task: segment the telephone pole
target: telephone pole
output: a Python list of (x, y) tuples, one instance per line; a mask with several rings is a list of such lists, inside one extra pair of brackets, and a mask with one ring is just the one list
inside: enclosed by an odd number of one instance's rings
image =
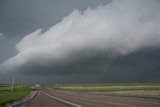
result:
[(12, 90), (10, 91), (13, 91), (14, 87), (14, 76), (13, 74), (12, 83)]

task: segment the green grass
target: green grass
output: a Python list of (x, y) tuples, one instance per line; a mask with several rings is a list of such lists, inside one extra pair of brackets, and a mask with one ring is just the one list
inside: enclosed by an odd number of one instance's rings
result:
[(157, 96), (155, 95), (160, 96), (160, 91), (158, 90), (128, 90), (126, 91), (116, 91), (108, 92), (109, 93), (120, 94), (124, 94), (131, 95), (129, 94), (134, 95), (152, 95)]
[(55, 84), (50, 86), (51, 88), (61, 90), (77, 91), (80, 92), (89, 92), (101, 94), (108, 95), (126, 96), (130, 97), (134, 97), (149, 98), (154, 98), (159, 99), (160, 97), (160, 82), (150, 82), (146, 83), (119, 83), (115, 84), (111, 83), (105, 84)]
[(0, 86), (0, 107), (2, 107), (6, 105), (8, 103), (13, 103), (13, 102), (22, 98), (29, 94), (31, 90), (30, 88), (25, 86), (26, 87), (20, 86), (22, 85), (19, 85), (15, 86), (13, 93), (11, 90), (11, 87), (9, 86)]
[(110, 84), (112, 83), (106, 84), (58, 84), (58, 85), (56, 84), (49, 86), (55, 89), (65, 90), (76, 91), (86, 92), (89, 91), (89, 92), (94, 91), (101, 91), (105, 92), (112, 91), (118, 91), (122, 90), (120, 91), (127, 90), (160, 90), (160, 84), (159, 82), (157, 83), (128, 83)]

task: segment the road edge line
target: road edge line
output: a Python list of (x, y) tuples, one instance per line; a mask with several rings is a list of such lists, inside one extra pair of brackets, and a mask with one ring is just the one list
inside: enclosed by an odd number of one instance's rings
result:
[(82, 107), (81, 106), (74, 103), (70, 102), (64, 100), (53, 96), (46, 93), (42, 91), (41, 92), (49, 97), (50, 97), (57, 100), (70, 105), (78, 107)]

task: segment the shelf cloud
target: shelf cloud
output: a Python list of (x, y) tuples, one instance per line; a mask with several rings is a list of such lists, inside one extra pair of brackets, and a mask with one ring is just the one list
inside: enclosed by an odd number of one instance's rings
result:
[[(160, 48), (160, 16), (159, 12), (160, 8), (159, 1), (149, 0), (129, 0), (117, 1), (113, 1), (106, 5), (101, 5), (94, 9), (89, 8), (84, 11), (80, 11), (75, 9), (71, 14), (63, 18), (63, 20), (55, 25), (46, 30), (42, 29), (39, 29), (32, 33), (27, 35), (16, 45), (17, 55), (10, 58), (3, 63), (0, 67), (3, 71), (8, 72), (17, 72), (37, 74), (41, 72), (45, 74), (71, 74), (75, 71), (68, 71), (67, 67), (79, 62), (84, 62), (101, 54), (105, 54), (109, 58), (114, 58), (120, 56), (125, 56), (139, 51), (144, 49), (151, 48)], [(78, 73), (91, 72), (87, 70), (85, 71), (81, 71)]]

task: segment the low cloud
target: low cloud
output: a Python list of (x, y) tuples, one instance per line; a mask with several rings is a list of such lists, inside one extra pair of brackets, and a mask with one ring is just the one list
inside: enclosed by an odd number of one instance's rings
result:
[(0, 37), (4, 36), (3, 35), (3, 33), (0, 33)]
[[(38, 74), (39, 72), (43, 72), (47, 74), (70, 74), (75, 72), (65, 69), (71, 65), (80, 62), (84, 62), (101, 54), (105, 53), (108, 57), (123, 56), (148, 48), (160, 48), (160, 16), (159, 12), (160, 8), (160, 4), (159, 1), (149, 0), (140, 0), (128, 0), (118, 1), (116, 0), (104, 6), (99, 6), (93, 10), (89, 8), (85, 11), (74, 10), (71, 14), (63, 18), (63, 20), (57, 24), (53, 26), (48, 30), (44, 32), (43, 29), (39, 29), (32, 33), (27, 35), (16, 45), (17, 55), (10, 58), (1, 65), (0, 69), (3, 69), (3, 71), (14, 72), (29, 72), (33, 74)], [(86, 72), (93, 72), (86, 69), (85, 73)], [(85, 71), (80, 71), (79, 73), (84, 72)]]

